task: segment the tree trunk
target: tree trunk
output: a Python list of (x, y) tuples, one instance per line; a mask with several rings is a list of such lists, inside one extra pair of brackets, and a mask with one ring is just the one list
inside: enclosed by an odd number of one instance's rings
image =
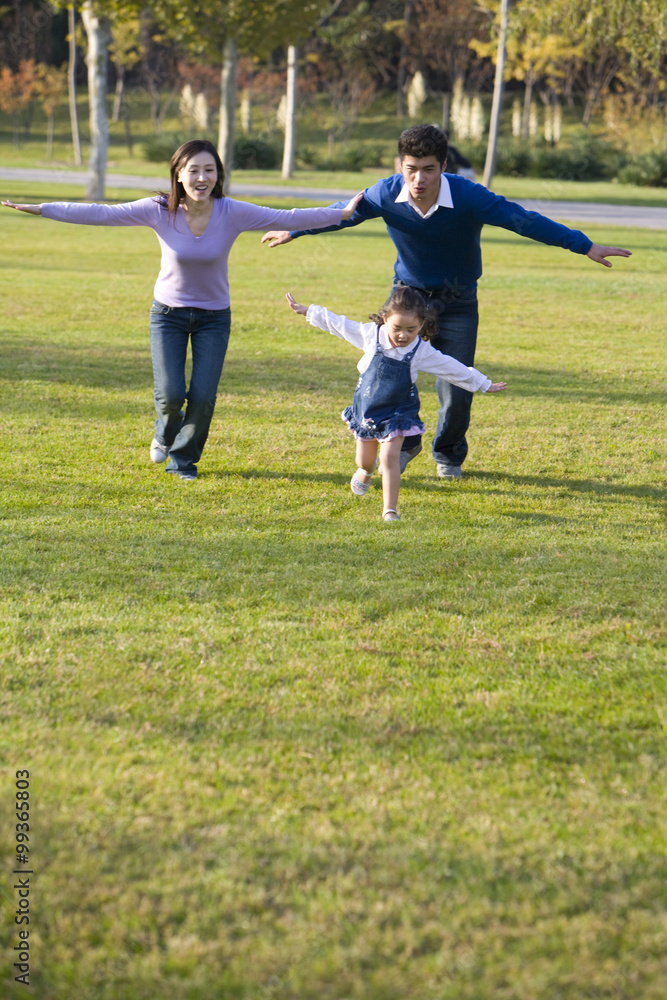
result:
[(483, 183), (487, 188), (491, 188), (495, 168), (496, 156), (504, 87), (504, 70), (506, 55), (506, 39), (507, 33), (509, 0), (501, 0), (500, 25), (492, 107), (486, 158), (483, 179)]
[(33, 120), (35, 107), (35, 102), (33, 98), (27, 104), (25, 120), (24, 121), (24, 138), (27, 139), (29, 138)]
[(129, 157), (133, 159), (133, 137), (131, 132), (130, 109), (129, 105), (125, 104), (123, 111), (123, 117), (125, 129), (125, 138)]
[(51, 160), (53, 155), (54, 122), (54, 113), (49, 113), (47, 121), (47, 139), (46, 156), (47, 160)]
[(584, 112), (582, 118), (582, 124), (585, 128), (589, 127), (592, 114), (593, 106), (595, 102), (595, 96), (590, 90), (587, 94)]
[(71, 131), (75, 165), (80, 167), (83, 163), (80, 144), (76, 98), (76, 52), (75, 29), (75, 10), (74, 5), (69, 5), (68, 10), (69, 60), (68, 65), (68, 88)]
[(115, 63), (116, 73), (117, 74), (112, 113), (111, 118), (111, 123), (119, 123), (124, 95), (125, 69), (121, 63)]
[(233, 161), (237, 88), (238, 50), (235, 38), (227, 38), (223, 48), (223, 62), (221, 80), (220, 113), (219, 126), (218, 149), (225, 171), (224, 193), (229, 194)]
[(451, 92), (447, 92), (442, 95), (442, 130), (449, 134), (451, 109)]
[(530, 119), (530, 110), (531, 106), (534, 81), (534, 75), (530, 67), (526, 75), (522, 121), (520, 137), (523, 141), (527, 141), (529, 137)]
[(252, 120), (253, 114), (253, 89), (254, 75), (251, 70), (248, 73), (246, 86), (243, 91), (241, 102), (241, 126), (245, 135), (251, 135), (253, 124)]
[(103, 200), (105, 192), (105, 178), (109, 135), (106, 103), (107, 87), (108, 47), (112, 38), (110, 21), (106, 18), (98, 16), (94, 11), (91, 0), (86, 0), (82, 8), (82, 18), (88, 39), (88, 50), (87, 54), (91, 147), (89, 166), (89, 175), (86, 196), (88, 200)]
[(407, 37), (410, 23), (413, 11), (413, 0), (405, 0), (403, 19), (405, 27), (400, 49), (399, 60), (397, 75), (397, 117), (403, 117), (405, 114), (405, 89), (407, 78), (407, 64), (409, 49), (408, 39)]
[(282, 168), (282, 179), (288, 179), (292, 177), (294, 169), (296, 142), (296, 105), (297, 83), (297, 48), (289, 45), (288, 52), (285, 133), (284, 148)]
[(575, 109), (575, 105), (573, 93), (574, 81), (576, 77), (576, 65), (574, 60), (570, 60), (565, 78), (565, 83), (563, 92), (569, 108), (573, 112)]

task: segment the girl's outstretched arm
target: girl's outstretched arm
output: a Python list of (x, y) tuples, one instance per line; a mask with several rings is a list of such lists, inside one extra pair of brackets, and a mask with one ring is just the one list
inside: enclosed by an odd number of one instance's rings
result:
[(300, 315), (306, 316), (308, 311), (308, 307), (296, 302), (292, 295), (288, 292), (286, 296), (287, 301), (291, 308), (294, 312)]
[(507, 388), (507, 383), (502, 382), (500, 383), (492, 383), (487, 390), (487, 393), (494, 392), (498, 392), (502, 391)]
[(2, 201), (0, 204), (6, 207), (12, 208), (19, 211), (34, 215), (41, 216), (41, 205), (17, 204), (10, 201)]

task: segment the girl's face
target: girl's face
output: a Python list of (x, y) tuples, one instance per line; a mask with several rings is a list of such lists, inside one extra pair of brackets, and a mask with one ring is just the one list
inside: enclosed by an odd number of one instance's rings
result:
[(383, 317), (390, 342), (393, 347), (406, 347), (413, 343), (423, 325), (423, 320), (414, 312), (393, 312)]
[(194, 155), (177, 174), (177, 178), (185, 189), (186, 198), (196, 203), (203, 203), (210, 197), (218, 178), (217, 167), (214, 159), (211, 154), (205, 152)]

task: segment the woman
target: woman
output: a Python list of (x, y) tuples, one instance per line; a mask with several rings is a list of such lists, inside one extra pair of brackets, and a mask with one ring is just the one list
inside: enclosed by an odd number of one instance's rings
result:
[[(215, 147), (207, 140), (192, 140), (182, 145), (171, 158), (171, 193), (118, 205), (83, 204), (62, 202), (28, 205), (3, 201), (1, 205), (59, 221), (88, 225), (145, 226), (154, 229), (161, 247), (161, 269), (156, 282), (150, 317), (150, 328), (157, 418), (149, 455), (154, 463), (170, 462), (165, 469), (185, 482), (193, 482), (209, 430), (230, 332), (230, 304), (228, 280), (228, 255), (235, 240), (242, 231), (266, 230), (279, 223), (283, 229), (320, 228), (337, 224), (350, 217), (361, 195), (356, 196), (343, 210), (331, 208), (276, 210), (226, 198), (223, 194), (224, 169)], [(189, 340), (192, 352), (192, 375), (186, 390), (185, 365)]]

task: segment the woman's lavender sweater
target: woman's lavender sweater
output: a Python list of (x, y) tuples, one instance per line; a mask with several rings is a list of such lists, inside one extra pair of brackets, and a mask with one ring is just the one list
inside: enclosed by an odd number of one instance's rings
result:
[(41, 204), (42, 216), (58, 221), (79, 224), (103, 226), (145, 226), (154, 229), (161, 247), (161, 269), (154, 288), (155, 299), (171, 307), (196, 307), (214, 310), (227, 308), (230, 304), (228, 273), (228, 256), (234, 241), (241, 232), (255, 230), (263, 231), (276, 227), (283, 229), (313, 229), (340, 224), (341, 208), (326, 208), (278, 210), (224, 198), (215, 199), (211, 218), (202, 237), (195, 237), (189, 229), (183, 208), (179, 207), (174, 218), (170, 219), (166, 208), (155, 198), (146, 198), (124, 204), (110, 205), (57, 202)]

